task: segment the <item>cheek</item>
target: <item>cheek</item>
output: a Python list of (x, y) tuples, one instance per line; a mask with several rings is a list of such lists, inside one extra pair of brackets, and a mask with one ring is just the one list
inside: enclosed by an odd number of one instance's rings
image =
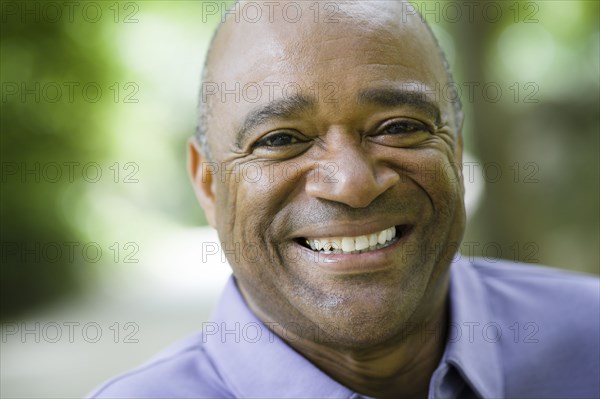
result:
[(444, 259), (451, 259), (462, 239), (466, 221), (466, 214), (464, 206), (464, 189), (460, 167), (453, 154), (446, 154), (440, 151), (426, 151), (423, 157), (419, 174), (422, 186), (431, 198), (434, 210), (435, 225), (429, 233), (433, 236), (437, 236), (442, 247), (447, 247)]
[(435, 210), (444, 213), (450, 213), (458, 206), (462, 204), (462, 192), (463, 194), (461, 175), (459, 167), (454, 158), (447, 156), (444, 152), (434, 149), (422, 149), (406, 165), (406, 172), (410, 178), (414, 180), (424, 191), (429, 197)]
[(298, 185), (294, 184), (292, 171), (288, 172), (289, 178), (283, 178), (280, 168), (255, 162), (247, 162), (227, 165), (228, 172), (220, 176), (217, 189), (218, 209), (218, 228), (223, 244), (233, 245), (237, 243), (263, 249), (269, 246), (269, 244), (277, 240), (277, 232), (273, 222), (289, 196), (291, 190)]
[(238, 165), (238, 173), (219, 183), (219, 234), (223, 250), (238, 281), (251, 295), (255, 299), (262, 303), (263, 308), (274, 306), (278, 300), (280, 289), (290, 278), (286, 260), (296, 256), (283, 253), (278, 241), (286, 221), (282, 211), (298, 184), (290, 169), (289, 178), (284, 178), (277, 167), (262, 166), (257, 168), (258, 162), (251, 166), (247, 163)]

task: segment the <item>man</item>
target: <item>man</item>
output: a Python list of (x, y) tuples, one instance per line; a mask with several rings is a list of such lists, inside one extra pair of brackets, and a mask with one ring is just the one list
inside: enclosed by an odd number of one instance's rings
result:
[(432, 89), (452, 83), (441, 51), (427, 26), (417, 16), (406, 14), (402, 2), (336, 2), (334, 21), (314, 14), (315, 2), (295, 2), (295, 15), (306, 15), (293, 23), (290, 14), (274, 13), (257, 21), (229, 20), (218, 28), (205, 64), (199, 135), (190, 142), (189, 165), (195, 191), (208, 220), (217, 231), (234, 273), (224, 292), (213, 319), (204, 332), (177, 345), (143, 367), (106, 384), (92, 397), (157, 397), (340, 398), (599, 397), (599, 280), (537, 267), (499, 263), (453, 261), (465, 227), (460, 104), (442, 96), (431, 96)]

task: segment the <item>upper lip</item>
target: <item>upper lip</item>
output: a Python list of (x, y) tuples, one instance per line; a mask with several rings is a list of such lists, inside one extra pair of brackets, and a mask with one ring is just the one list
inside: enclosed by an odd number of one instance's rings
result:
[(312, 225), (300, 228), (294, 231), (291, 236), (295, 238), (305, 238), (309, 239), (331, 237), (352, 237), (373, 234), (394, 226), (411, 224), (405, 221), (397, 222), (392, 222), (388, 220), (380, 220), (376, 221), (359, 221), (336, 223), (332, 223)]

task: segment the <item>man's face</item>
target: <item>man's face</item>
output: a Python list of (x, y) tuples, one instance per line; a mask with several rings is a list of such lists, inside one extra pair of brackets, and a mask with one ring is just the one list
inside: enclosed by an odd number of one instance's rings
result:
[[(381, 19), (382, 12), (365, 7), (340, 16), (340, 22), (316, 24), (311, 17), (295, 24), (284, 21), (225, 25), (218, 37), (211, 67), (212, 94), (206, 97), (213, 109), (209, 122), (209, 141), (215, 173), (204, 177), (204, 207), (213, 222), (245, 298), (264, 321), (273, 321), (309, 339), (333, 341), (341, 347), (366, 347), (392, 340), (408, 323), (428, 317), (426, 311), (446, 295), (447, 269), (464, 231), (463, 189), (460, 168), (462, 147), (454, 125), (451, 103), (442, 95), (447, 81), (436, 46), (425, 27), (415, 17), (404, 23), (400, 16)], [(414, 95), (428, 90), (430, 95)], [(396, 234), (390, 240), (388, 229)]]

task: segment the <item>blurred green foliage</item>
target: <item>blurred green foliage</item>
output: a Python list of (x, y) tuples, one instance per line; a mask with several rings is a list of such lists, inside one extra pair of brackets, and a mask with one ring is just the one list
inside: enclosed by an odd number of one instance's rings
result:
[[(497, 23), (488, 23), (485, 18), (476, 18), (473, 23), (444, 24), (453, 38), (455, 53), (454, 67), (459, 82), (497, 83), (503, 90), (502, 98), (496, 102), (491, 99), (495, 93), (491, 89), (488, 100), (466, 102), (467, 119), (465, 128), (466, 148), (476, 155), (482, 165), (501, 166), (488, 168), (484, 195), (477, 211), (470, 221), (464, 242), (473, 243), (473, 255), (505, 258), (548, 265), (596, 274), (600, 274), (600, 181), (599, 177), (600, 119), (600, 3), (595, 1), (520, 1), (516, 2), (493, 2), (502, 5), (502, 16)], [(496, 170), (501, 170), (502, 176), (496, 179)]]
[[(96, 26), (78, 26), (76, 31), (69, 24), (44, 21), (25, 23), (20, 19), (3, 14), (0, 36), (2, 95), (0, 134), (1, 159), (3, 167), (0, 215), (1, 221), (2, 261), (0, 293), (2, 319), (12, 318), (35, 305), (43, 304), (73, 290), (77, 285), (74, 269), (80, 265), (74, 262), (50, 262), (54, 255), (40, 257), (39, 248), (43, 244), (79, 241), (76, 220), (66, 217), (63, 209), (72, 207), (77, 198), (83, 195), (84, 186), (73, 187), (66, 178), (54, 183), (40, 177), (41, 168), (49, 163), (78, 162), (102, 160), (109, 153), (102, 119), (108, 116), (109, 106), (81, 101), (61, 101), (53, 103), (45, 100), (40, 93), (44, 86), (58, 84), (64, 89), (63, 82), (100, 82), (115, 73), (117, 66)], [(9, 95), (15, 86), (20, 90), (32, 90), (30, 94)], [(33, 8), (36, 2), (18, 5)], [(5, 13), (6, 1), (1, 5)], [(23, 175), (24, 169), (32, 172)]]
[[(85, 19), (81, 12), (88, 2), (81, 2), (71, 21), (65, 3), (55, 3), (63, 18), (36, 17), (46, 2), (2, 2), (0, 49), (2, 90), (0, 139), (3, 170), (0, 207), (2, 252), (0, 316), (4, 319), (15, 318), (27, 310), (82, 289), (82, 268), (90, 266), (80, 259), (54, 262), (22, 251), (49, 243), (77, 242), (80, 246), (91, 240), (109, 243), (126, 232), (135, 237), (166, 225), (197, 225), (204, 222), (187, 182), (185, 167), (185, 142), (194, 130), (196, 98), (203, 56), (219, 15), (204, 16), (201, 1), (96, 2), (103, 15), (97, 19), (92, 9)], [(442, 17), (444, 2), (438, 3), (440, 18), (428, 18), (447, 52), (458, 82), (497, 82), (505, 93), (498, 102), (462, 97), (467, 118), (464, 130), (466, 147), (482, 165), (500, 164), (505, 178), (486, 182), (482, 202), (470, 222), (465, 241), (480, 243), (470, 255), (500, 256), (515, 260), (532, 261), (599, 274), (599, 74), (599, 2), (593, 1), (504, 2), (504, 14), (492, 24), (477, 16), (471, 22), (465, 17), (456, 23)], [(22, 169), (64, 162), (98, 163), (105, 176), (96, 185), (83, 180), (77, 167), (73, 183), (64, 176), (56, 182), (35, 179), (35, 172), (22, 175)], [(111, 184), (113, 162), (133, 162), (139, 166), (139, 185)], [(99, 101), (86, 101), (81, 88), (91, 82), (103, 88)], [(53, 83), (63, 88), (61, 100), (51, 102)], [(76, 82), (74, 101), (69, 101), (68, 82)], [(534, 89), (536, 102), (522, 101)], [(35, 91), (36, 83), (43, 92), (24, 94), (22, 88)], [(533, 10), (536, 23), (523, 21)], [(489, 247), (489, 242), (500, 245), (502, 254)], [(524, 179), (533, 170), (536, 178), (528, 183)], [(124, 102), (127, 93), (138, 102)], [(515, 82), (520, 93), (515, 102)], [(413, 2), (421, 9), (426, 2)], [(24, 8), (35, 11), (23, 15)]]

